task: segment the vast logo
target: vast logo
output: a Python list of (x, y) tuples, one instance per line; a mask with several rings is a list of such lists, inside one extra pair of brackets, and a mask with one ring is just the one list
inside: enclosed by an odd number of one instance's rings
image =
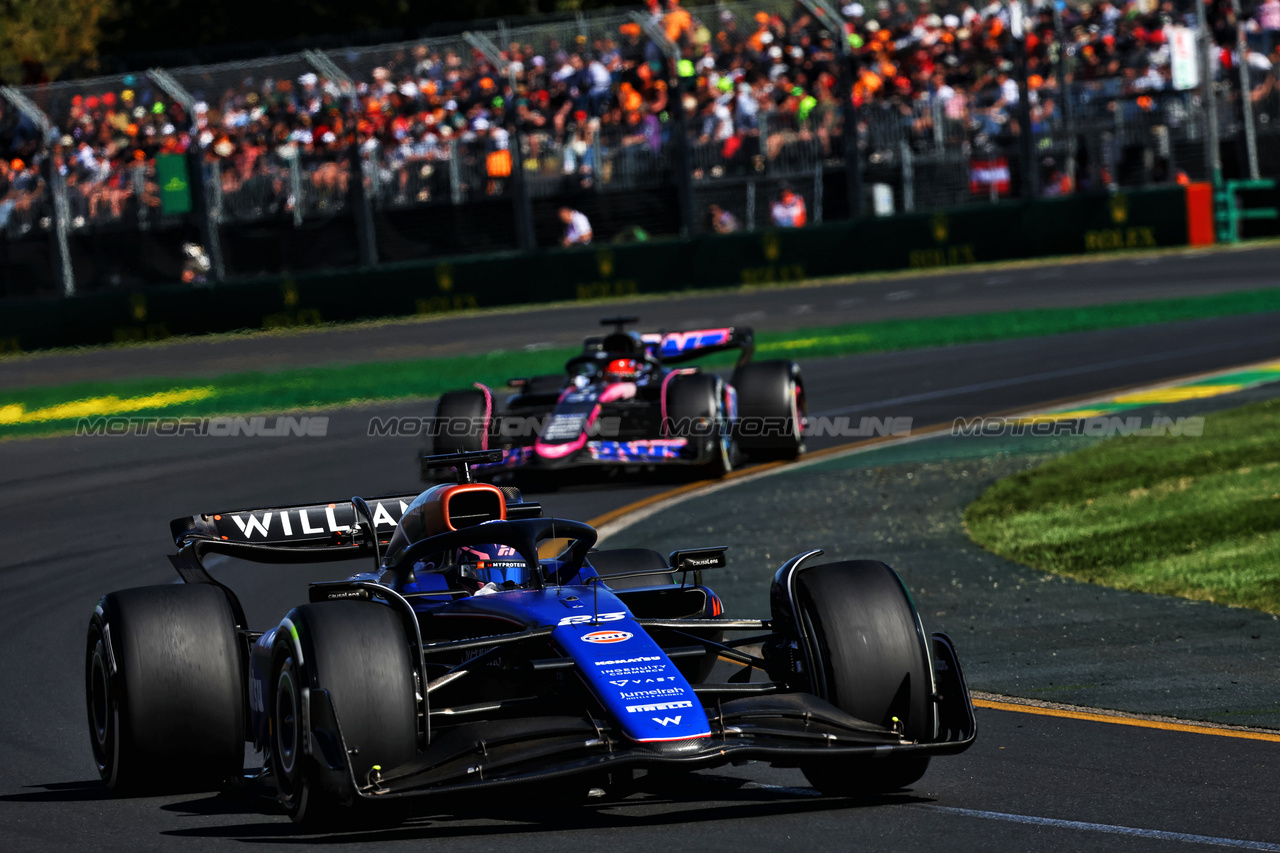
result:
[(678, 715), (674, 717), (652, 717), (653, 721), (665, 727), (669, 724), (679, 725), (683, 715)]
[(561, 626), (602, 622), (617, 621), (625, 618), (627, 614), (624, 612), (601, 613), (594, 617), (584, 614), (582, 615), (566, 616), (559, 621), (558, 625)]
[(582, 641), (595, 644), (610, 644), (623, 642), (632, 638), (634, 634), (624, 631), (612, 631), (602, 630), (583, 635), (581, 638)]

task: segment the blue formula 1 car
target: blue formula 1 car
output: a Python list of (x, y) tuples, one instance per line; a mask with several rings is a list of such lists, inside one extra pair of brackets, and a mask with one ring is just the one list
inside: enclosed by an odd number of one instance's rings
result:
[[(792, 459), (803, 453), (806, 412), (803, 380), (798, 364), (785, 360), (753, 362), (754, 337), (751, 329), (730, 327), (642, 334), (625, 330), (635, 317), (603, 319), (602, 324), (615, 327), (611, 333), (585, 339), (582, 353), (568, 360), (564, 373), (510, 380), (516, 392), (501, 405), (495, 392), (482, 384), (440, 396), (432, 423), (432, 453), (503, 449), (501, 462), (476, 468), (487, 480), (511, 471), (556, 470), (579, 466), (607, 466), (617, 470), (685, 466), (709, 478), (727, 473), (739, 459)], [(687, 365), (694, 360), (726, 351), (738, 351), (738, 361), (729, 381)]]
[[(666, 557), (644, 549), (593, 550), (597, 532), (581, 522), (546, 517), (512, 490), (469, 481), (470, 465), (492, 462), (496, 451), (430, 460), (459, 470), (462, 482), (438, 485), (420, 494), (193, 516), (171, 523), (179, 550), (171, 559), (185, 583), (125, 590), (104, 595), (90, 619), (85, 690), (93, 753), (103, 780), (116, 792), (198, 790), (248, 778), (271, 782), (292, 819), (312, 828), (400, 820), (415, 801), (518, 785), (585, 790), (645, 771), (693, 770), (753, 759), (798, 768), (825, 794), (851, 795), (899, 789), (922, 777), (932, 756), (960, 753), (975, 741), (974, 713), (953, 645), (943, 634), (927, 635), (900, 577), (882, 562), (817, 563), (821, 550), (805, 551), (782, 564), (773, 579), (769, 619), (729, 618), (701, 575), (726, 564), (724, 547), (679, 550)], [(374, 564), (345, 580), (311, 584), (309, 600), (264, 633), (249, 629), (237, 596), (210, 576), (202, 560), (208, 553), (276, 563), (363, 559)], [(246, 740), (263, 756), (261, 769), (244, 771)]]

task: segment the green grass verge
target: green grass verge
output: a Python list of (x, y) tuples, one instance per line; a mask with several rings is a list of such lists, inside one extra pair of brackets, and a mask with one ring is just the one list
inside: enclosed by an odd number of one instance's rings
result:
[[(362, 402), (428, 397), (477, 381), (498, 386), (510, 377), (557, 372), (575, 351), (566, 349), (500, 351), (481, 355), (295, 369), (266, 373), (233, 373), (206, 380), (187, 378), (159, 378), (71, 384), (0, 393), (0, 438), (48, 434), (73, 428), (77, 417), (94, 414), (189, 416), (270, 412), (339, 406)], [(870, 352), (956, 344), (1141, 325), (1207, 317), (1280, 311), (1280, 288), (1212, 296), (1065, 309), (1048, 309), (898, 320), (759, 334), (757, 341), (757, 358), (815, 358)], [(169, 392), (203, 388), (207, 391), (201, 399), (163, 405), (144, 405), (126, 402)], [(732, 364), (732, 355), (709, 360), (713, 364)]]
[(1207, 416), (1202, 437), (1117, 437), (997, 482), (967, 508), (964, 521), (972, 539), (997, 554), (1043, 570), (1110, 587), (1164, 594), (1280, 613), (1280, 398)]

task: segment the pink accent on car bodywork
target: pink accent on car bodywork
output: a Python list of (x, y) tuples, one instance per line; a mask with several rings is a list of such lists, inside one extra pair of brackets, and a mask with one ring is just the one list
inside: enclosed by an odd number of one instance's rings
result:
[(584, 431), (577, 439), (569, 443), (552, 445), (543, 443), (539, 440), (535, 444), (535, 450), (540, 457), (551, 459), (558, 459), (575, 453), (585, 447), (588, 438)]
[(492, 391), (482, 383), (476, 382), (474, 386), (482, 391), (485, 397), (486, 405), (484, 424), (484, 428), (482, 434), (482, 450), (488, 450), (488, 434), (493, 412), (493, 398)]
[(669, 425), (667, 399), (667, 393), (669, 384), (675, 376), (695, 373), (696, 369), (682, 369), (670, 371), (663, 380), (660, 392), (660, 412), (662, 435), (664, 438), (669, 437)]
[(570, 442), (562, 444), (546, 444), (540, 438), (535, 441), (534, 449), (537, 455), (549, 459), (559, 459), (577, 452), (586, 446), (589, 430), (596, 420), (600, 413), (600, 407), (597, 403), (585, 421), (583, 430), (577, 438)]
[(621, 400), (634, 399), (638, 388), (634, 382), (619, 382), (608, 385), (600, 394), (598, 399), (602, 403), (607, 403)]

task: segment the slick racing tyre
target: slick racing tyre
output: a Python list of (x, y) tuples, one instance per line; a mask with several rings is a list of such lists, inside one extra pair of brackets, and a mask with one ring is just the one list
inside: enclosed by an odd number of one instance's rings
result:
[(222, 588), (203, 584), (178, 584), (135, 588), (107, 594), (100, 601), (91, 618), (87, 638), (85, 678), (88, 721), (94, 757), (101, 778), (116, 794), (212, 790), (242, 771), (245, 745), (244, 656), (230, 603)]
[[(589, 554), (588, 560), (610, 589), (621, 590), (643, 587), (674, 584), (673, 575), (669, 573), (669, 567), (666, 558), (656, 551), (642, 548), (625, 548), (595, 551)], [(632, 573), (630, 572), (651, 571), (655, 573), (609, 580), (611, 575)]]
[[(816, 657), (812, 688), (816, 694), (859, 719), (900, 731), (905, 739), (918, 742), (934, 738), (931, 665), (915, 608), (897, 573), (881, 562), (851, 561), (817, 566), (801, 572), (797, 578), (797, 610)], [(893, 757), (877, 759), (827, 759), (801, 767), (814, 787), (829, 795), (846, 796), (898, 790), (918, 780), (928, 767), (928, 757)]]
[(731, 381), (738, 394), (738, 417), (737, 438), (740, 449), (753, 460), (789, 460), (797, 458), (804, 450), (803, 432), (806, 414), (804, 388), (799, 366), (791, 361), (774, 360), (750, 363), (736, 369)]
[(293, 630), (279, 629), (275, 642), (269, 696), (270, 732), (270, 762), (281, 802), (293, 821), (309, 831), (355, 824), (395, 824), (406, 816), (400, 801), (380, 803), (360, 799), (353, 790), (347, 768), (335, 772), (323, 763), (320, 749), (309, 749), (305, 721), (311, 718), (319, 689), (329, 692), (355, 779), (364, 785), (375, 765), (388, 771), (415, 757), (417, 745), (417, 717), (412, 660), (402, 624), (390, 607), (373, 602), (333, 601), (296, 607), (287, 618)]
[(471, 388), (444, 393), (439, 399), (436, 409), (436, 422), (434, 426), (433, 453), (473, 452), (487, 449), (492, 446), (488, 440), (494, 417), (492, 394), (485, 389)]
[(723, 383), (715, 374), (695, 373), (673, 377), (665, 391), (665, 405), (666, 429), (672, 437), (689, 439), (690, 445), (698, 448), (700, 456), (705, 460), (698, 468), (698, 474), (708, 478), (719, 478), (732, 470), (736, 449), (731, 437), (724, 407)]

